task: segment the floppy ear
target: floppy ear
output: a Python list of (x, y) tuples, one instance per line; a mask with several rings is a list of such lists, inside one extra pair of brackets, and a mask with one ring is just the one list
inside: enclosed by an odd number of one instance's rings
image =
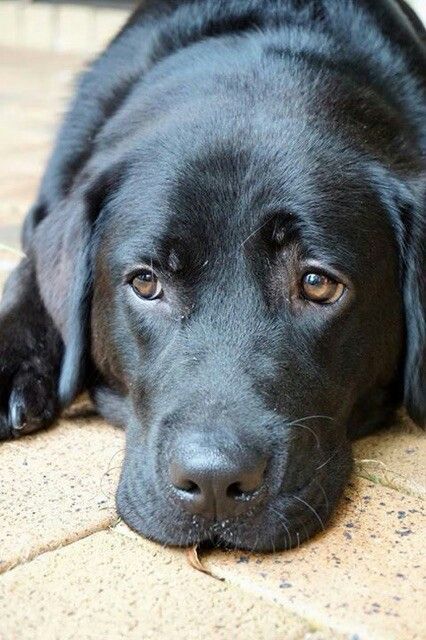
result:
[(35, 230), (32, 248), (35, 256), (38, 284), (44, 304), (61, 334), (64, 344), (64, 351), (59, 384), (59, 397), (62, 408), (68, 405), (83, 388), (86, 380), (90, 358), (90, 311), (92, 291), (92, 245), (93, 231), (99, 216), (112, 189), (117, 187), (118, 180), (121, 175), (121, 165), (115, 165), (102, 174), (75, 187), (67, 197), (54, 208)]
[(84, 190), (80, 188), (70, 194), (53, 208), (35, 230), (32, 246), (36, 263), (36, 270), (39, 290), (46, 308), (61, 334), (64, 344), (64, 352), (58, 392), (61, 406), (67, 406), (83, 386), (86, 368), (87, 350), (87, 318), (89, 313), (91, 280), (89, 252), (91, 233), (91, 223), (87, 215), (87, 203)]
[(90, 253), (91, 227), (85, 222), (81, 231), (80, 245), (76, 253), (74, 265), (71, 265), (72, 283), (66, 303), (67, 313), (64, 335), (64, 341), (65, 347), (59, 382), (59, 399), (62, 407), (69, 405), (84, 385), (89, 357), (90, 343), (89, 321), (92, 285), (92, 263)]
[(381, 197), (383, 204), (390, 215), (399, 251), (400, 261), (400, 286), (402, 291), (405, 325), (405, 352), (400, 376), (403, 400), (409, 415), (418, 426), (426, 427), (426, 213), (426, 172), (417, 166), (410, 177), (403, 178), (380, 165), (375, 164), (369, 167), (370, 175)]
[(403, 286), (406, 332), (406, 349), (404, 371), (404, 402), (410, 417), (420, 426), (426, 426), (426, 198), (423, 192), (422, 205), (412, 208), (408, 219), (404, 220), (405, 230), (404, 246), (402, 250), (403, 266)]

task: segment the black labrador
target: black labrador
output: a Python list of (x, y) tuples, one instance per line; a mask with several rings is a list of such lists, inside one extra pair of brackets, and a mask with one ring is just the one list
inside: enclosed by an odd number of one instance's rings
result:
[(416, 424), (425, 424), (426, 31), (403, 0), (149, 0), (139, 7), (105, 52), (83, 74), (22, 236), (26, 257), (8, 279), (2, 304), (0, 326), (0, 436), (6, 438), (23, 435), (50, 424), (81, 390), (88, 389), (102, 416), (126, 428), (128, 445), (116, 502), (123, 519), (138, 532), (164, 543), (189, 546), (206, 540), (220, 545), (262, 550), (289, 548), (323, 528), (343, 490), (351, 468), (351, 440), (382, 426), (403, 402)]

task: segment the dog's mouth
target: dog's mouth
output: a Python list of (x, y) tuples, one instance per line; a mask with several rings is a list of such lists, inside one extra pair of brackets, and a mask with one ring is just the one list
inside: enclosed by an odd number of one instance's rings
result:
[(123, 476), (117, 496), (117, 504), (119, 513), (125, 522), (134, 530), (145, 537), (169, 546), (210, 548), (268, 552), (272, 552), (297, 547), (318, 532), (324, 531), (335, 504), (342, 491), (347, 476), (339, 482), (339, 490), (334, 486), (332, 491), (326, 491), (319, 478), (311, 478), (291, 493), (280, 495), (261, 506), (245, 513), (244, 516), (219, 520), (207, 519), (202, 516), (194, 514), (190, 515), (159, 500), (156, 506), (152, 496), (140, 497), (131, 489), (131, 484)]

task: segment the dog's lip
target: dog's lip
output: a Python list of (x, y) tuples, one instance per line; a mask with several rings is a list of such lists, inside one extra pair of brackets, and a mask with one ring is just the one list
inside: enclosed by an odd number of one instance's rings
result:
[[(239, 528), (239, 521), (243, 518), (231, 518), (223, 520), (208, 521), (199, 516), (193, 516), (191, 525), (187, 527), (185, 544), (167, 541), (167, 545), (179, 547), (208, 546), (209, 548), (236, 549), (254, 551), (251, 541), (245, 539)], [(158, 542), (155, 535), (146, 531), (143, 525), (144, 516), (132, 500), (132, 513), (127, 512), (124, 520), (138, 534)], [(308, 530), (307, 535), (298, 540), (298, 545), (311, 536), (311, 526), (314, 521), (307, 515), (303, 519), (305, 526)], [(286, 498), (296, 506), (294, 499), (294, 494), (285, 494)], [(301, 494), (306, 498), (306, 490), (314, 483), (310, 481), (304, 485), (305, 493)], [(264, 510), (272, 516), (274, 510), (270, 510), (271, 505), (267, 505)], [(250, 514), (246, 514), (243, 519), (245, 521), (250, 520)], [(301, 524), (300, 518), (303, 514), (298, 514), (298, 524)], [(313, 502), (313, 507), (317, 509), (317, 504)], [(265, 552), (273, 550), (264, 548)], [(284, 508), (281, 515), (285, 516)], [(256, 526), (255, 520), (252, 526)], [(291, 522), (292, 517), (288, 514)]]
[[(190, 546), (207, 544), (222, 548), (252, 549), (252, 545), (249, 540), (245, 541), (241, 527), (245, 528), (256, 525), (258, 513), (264, 512), (275, 521), (274, 512), (279, 511), (282, 516), (288, 516), (290, 523), (296, 516), (300, 525), (301, 517), (306, 527), (310, 528), (312, 521), (307, 512), (303, 516), (304, 508), (299, 502), (307, 501), (315, 509), (319, 508), (320, 491), (314, 488), (317, 483), (322, 481), (327, 474), (322, 471), (316, 471), (309, 474), (306, 480), (289, 489), (285, 490), (285, 483), (278, 483), (278, 488), (270, 493), (269, 500), (260, 505), (253, 505), (253, 509), (243, 515), (222, 519), (209, 519), (197, 514), (192, 515), (192, 523), (188, 518), (182, 517), (182, 527), (187, 532), (184, 536), (187, 544), (167, 542), (171, 546)], [(132, 518), (129, 513), (124, 519), (135, 531), (144, 536), (156, 540), (156, 536), (146, 532), (144, 524), (144, 510), (143, 505), (138, 505), (128, 494), (127, 499), (131, 503)], [(166, 492), (162, 492), (162, 496), (169, 502), (171, 496)], [(280, 506), (273, 507), (278, 497)], [(271, 477), (269, 477), (266, 484), (270, 486)], [(171, 500), (176, 507), (176, 499)]]

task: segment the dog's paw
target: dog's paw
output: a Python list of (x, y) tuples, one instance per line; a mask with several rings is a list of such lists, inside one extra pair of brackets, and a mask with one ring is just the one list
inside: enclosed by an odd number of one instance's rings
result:
[[(30, 433), (46, 426), (53, 422), (58, 412), (58, 399), (57, 394), (58, 374), (56, 363), (51, 361), (49, 349), (44, 344), (39, 343), (40, 353), (34, 350), (34, 345), (25, 347), (25, 339), (22, 335), (23, 342), (13, 347), (13, 336), (10, 342), (3, 343), (0, 347), (0, 440), (16, 437)], [(4, 333), (0, 328), (0, 340), (4, 338)]]

